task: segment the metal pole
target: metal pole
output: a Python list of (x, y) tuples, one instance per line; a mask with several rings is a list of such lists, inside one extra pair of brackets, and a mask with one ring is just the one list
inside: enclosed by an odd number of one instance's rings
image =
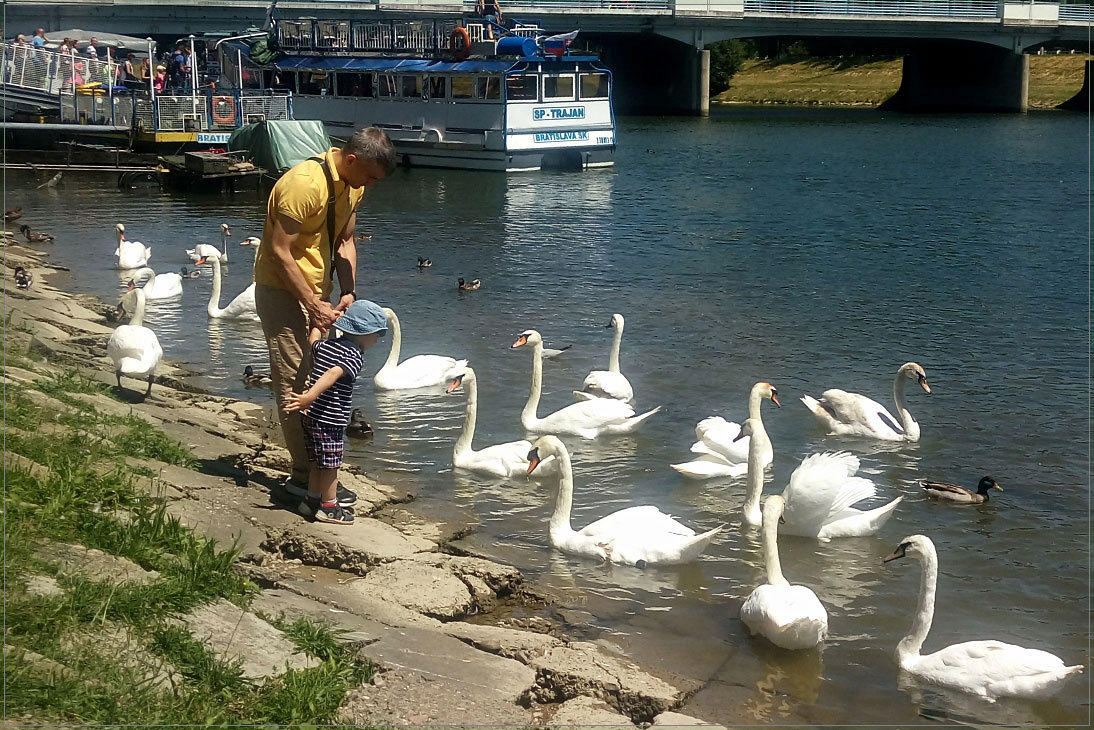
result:
[(243, 86), (243, 79), (242, 56), (241, 50), (237, 48), (237, 62), (238, 78), (239, 82), (236, 96), (237, 110), (236, 127), (238, 128), (242, 126), (244, 122), (243, 115), (243, 103), (242, 105), (244, 91)]
[(192, 103), (192, 113), (196, 115), (197, 111), (196, 69), (195, 36), (191, 34), (189, 35), (190, 55), (189, 65), (190, 67), (190, 79)]
[[(114, 88), (116, 77), (116, 69), (113, 60), (113, 55), (109, 46), (107, 48), (107, 72), (108, 94), (108, 103), (110, 107), (110, 122), (113, 126), (115, 122), (114, 97)], [(105, 114), (104, 116), (104, 124), (105, 122)]]
[(158, 118), (157, 103), (155, 89), (155, 60), (154, 55), (155, 43), (150, 36), (146, 39), (148, 46), (149, 89), (153, 113), (152, 117), (153, 135), (158, 128)]

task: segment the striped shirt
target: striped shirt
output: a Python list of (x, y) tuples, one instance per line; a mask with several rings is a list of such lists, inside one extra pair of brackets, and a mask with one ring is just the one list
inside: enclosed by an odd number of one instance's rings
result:
[(308, 380), (309, 388), (332, 367), (341, 367), (344, 374), (325, 391), (318, 396), (305, 412), (309, 417), (322, 424), (333, 426), (345, 426), (349, 423), (352, 406), (352, 396), (353, 384), (363, 366), (362, 352), (351, 339), (343, 337), (338, 339), (320, 340), (312, 344), (313, 365)]

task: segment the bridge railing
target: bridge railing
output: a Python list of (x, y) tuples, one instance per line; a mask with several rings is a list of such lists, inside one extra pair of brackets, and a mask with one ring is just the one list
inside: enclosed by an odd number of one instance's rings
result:
[(877, 16), (993, 18), (999, 15), (999, 3), (994, 0), (744, 0), (744, 12), (770, 14), (819, 15), (860, 15)]
[(1086, 4), (1061, 4), (1059, 7), (1059, 20), (1066, 22), (1094, 23), (1094, 5)]

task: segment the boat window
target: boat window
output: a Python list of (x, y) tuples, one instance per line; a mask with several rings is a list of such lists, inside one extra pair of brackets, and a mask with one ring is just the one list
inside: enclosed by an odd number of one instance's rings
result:
[(385, 74), (378, 74), (378, 95), (381, 97), (393, 97), (397, 95), (396, 79), (393, 75)]
[(401, 96), (405, 98), (421, 98), (422, 94), (422, 80), (420, 76), (414, 75), (405, 75), (400, 77)]
[(304, 71), (299, 73), (298, 81), (299, 87), (298, 93), (302, 95), (322, 95), (327, 93), (329, 78), (328, 74), (324, 71)]
[(345, 97), (373, 97), (373, 77), (371, 73), (340, 73), (336, 75), (337, 81), (337, 88), (336, 95)]
[(574, 77), (571, 75), (555, 76), (544, 76), (544, 91), (543, 96), (544, 100), (563, 99), (574, 99)]
[(282, 90), (286, 89), (295, 93), (296, 91), (296, 73), (279, 70), (264, 71), (264, 82), (265, 88)]
[(608, 74), (604, 73), (586, 73), (580, 75), (580, 99), (605, 99), (609, 97), (609, 85)]
[(500, 99), (501, 95), (500, 90), (500, 81), (499, 77), (493, 76), (488, 77), (478, 77), (476, 80), (476, 98), (487, 99)]
[(538, 77), (534, 75), (511, 75), (506, 77), (506, 95), (509, 100), (538, 100)]
[(430, 76), (428, 82), (429, 98), (434, 99), (444, 99), (446, 96), (446, 78), (442, 76)]
[(473, 98), (474, 92), (474, 78), (469, 76), (456, 76), (451, 78), (451, 97), (454, 99), (466, 99)]

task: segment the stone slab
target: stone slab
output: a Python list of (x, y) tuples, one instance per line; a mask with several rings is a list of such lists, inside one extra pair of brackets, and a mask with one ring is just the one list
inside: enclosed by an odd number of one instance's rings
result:
[(78, 576), (91, 581), (118, 584), (130, 582), (135, 583), (151, 583), (159, 578), (159, 572), (146, 570), (126, 558), (112, 555), (99, 550), (76, 544), (49, 542), (40, 545), (35, 551), (35, 557), (58, 565), (59, 573)]
[(27, 473), (31, 476), (41, 481), (46, 481), (54, 475), (51, 469), (17, 453), (6, 450), (4, 452), (4, 464), (5, 470), (14, 470), (23, 471)]
[(3, 369), (4, 374), (16, 380), (28, 383), (32, 383), (47, 379), (48, 376), (33, 372), (10, 365), (6, 365)]
[(635, 725), (625, 716), (620, 714), (602, 700), (592, 697), (580, 696), (563, 703), (552, 717), (547, 726), (551, 728), (566, 728), (570, 730), (594, 730), (598, 728), (605, 730), (635, 730)]
[(355, 647), (375, 642), (390, 629), (377, 622), (322, 602), (305, 597), (288, 590), (275, 588), (261, 591), (254, 599), (250, 607), (252, 611), (276, 619), (292, 621), (298, 618), (307, 618), (325, 626), (335, 629), (338, 642)]
[(26, 579), (26, 592), (31, 595), (42, 597), (54, 597), (63, 594), (63, 590), (56, 579), (47, 575), (29, 575)]
[(559, 640), (549, 635), (489, 625), (471, 624), (458, 621), (443, 624), (442, 631), (448, 635), (466, 642), (480, 650), (519, 661), (526, 664), (534, 657), (542, 656), (550, 648), (562, 645)]
[(369, 570), (362, 583), (363, 588), (379, 599), (400, 604), (409, 609), (442, 620), (449, 620), (466, 616), (472, 606), (472, 597), (466, 585), (448, 570), (428, 565), (403, 560), (383, 564)]
[(435, 546), (419, 538), (409, 538), (390, 525), (371, 518), (357, 518), (353, 524), (348, 526), (332, 526), (321, 523), (311, 523), (303, 522), (280, 534), (271, 534), (271, 542), (275, 542), (283, 555), (300, 559), (307, 563), (363, 574), (376, 564), (410, 556), (416, 553), (429, 550)]
[(723, 726), (719, 725), (687, 715), (670, 711), (661, 714), (655, 717), (653, 723), (652, 727), (671, 728), (676, 728), (702, 726), (712, 728), (715, 730), (728, 730)]
[(443, 727), (447, 730), (480, 730), (486, 727), (527, 727), (531, 725), (531, 714), (513, 702), (489, 694), (467, 684), (442, 677), (401, 670), (386, 671), (374, 680), (377, 684), (363, 686), (347, 693), (336, 717), (339, 724), (375, 727)]
[(89, 406), (97, 413), (101, 413), (124, 418), (133, 414), (133, 408), (131, 405), (114, 400), (102, 394), (72, 393), (71, 397)]
[(458, 640), (434, 630), (406, 627), (392, 630), (379, 641), (358, 650), (358, 655), (385, 668), (412, 672), (466, 686), (468, 693), (514, 703), (526, 698), (536, 682), (536, 674), (532, 669), (516, 661), (479, 651)]
[(635, 722), (649, 722), (657, 715), (677, 707), (684, 697), (684, 693), (660, 679), (621, 659), (604, 653), (594, 644), (581, 642), (551, 648), (542, 656), (534, 658), (529, 664), (537, 671), (536, 699), (543, 702), (563, 701), (582, 695), (599, 697)]
[(187, 628), (196, 639), (207, 646), (211, 652), (223, 660), (234, 661), (241, 660), (243, 676), (254, 679), (281, 675), (289, 667), (296, 669), (312, 668), (320, 663), (318, 659), (299, 653), (283, 633), (259, 617), (224, 600), (220, 600), (215, 603), (199, 607), (175, 621)]
[(255, 525), (227, 503), (209, 496), (204, 496), (200, 499), (183, 499), (167, 503), (167, 512), (180, 520), (182, 524), (208, 539), (214, 540), (222, 551), (236, 543), (240, 550), (240, 558), (261, 563), (266, 558), (262, 546), (266, 542), (267, 535), (264, 529)]

